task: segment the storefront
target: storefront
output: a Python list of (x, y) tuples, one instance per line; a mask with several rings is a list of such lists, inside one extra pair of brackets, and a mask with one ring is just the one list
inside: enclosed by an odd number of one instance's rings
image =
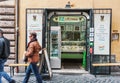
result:
[[(62, 69), (65, 63), (64, 62), (68, 61), (68, 63), (79, 61), (77, 63), (79, 68), (82, 67), (86, 70), (90, 72), (92, 72), (91, 69), (92, 71), (91, 63), (94, 62), (94, 56), (102, 56), (100, 55), (108, 56), (105, 61), (108, 61), (109, 56), (111, 53), (110, 48), (111, 50), (110, 40), (111, 40), (110, 36), (111, 28), (111, 9), (42, 9), (28, 8), (30, 9), (26, 9), (26, 14), (27, 20), (26, 24), (27, 30), (26, 28), (27, 35), (26, 35), (28, 40), (28, 33), (31, 31), (36, 31), (38, 35), (38, 39), (43, 48), (47, 48), (47, 51), (49, 56), (50, 62), (52, 69), (58, 69), (58, 70)], [(99, 60), (101, 60), (101, 58), (97, 58), (99, 63)], [(73, 67), (75, 66), (70, 66)]]

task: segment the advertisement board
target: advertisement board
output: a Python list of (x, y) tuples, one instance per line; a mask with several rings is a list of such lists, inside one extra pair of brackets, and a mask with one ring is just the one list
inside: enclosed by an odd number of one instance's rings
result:
[(29, 41), (29, 33), (32, 32), (36, 32), (37, 33), (37, 37), (38, 41), (42, 47), (42, 18), (43, 14), (41, 10), (41, 12), (37, 12), (27, 13), (27, 35), (26, 33), (27, 37), (26, 35), (27, 39), (27, 44)]
[(109, 55), (110, 51), (110, 14), (94, 14), (94, 31), (95, 29), (94, 36), (94, 54)]

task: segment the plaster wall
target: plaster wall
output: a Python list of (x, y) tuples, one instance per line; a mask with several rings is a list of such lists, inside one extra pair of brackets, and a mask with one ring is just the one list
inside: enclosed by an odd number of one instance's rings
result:
[[(65, 8), (65, 6), (68, 2), (69, 1), (70, 1), (71, 5), (73, 5), (72, 9), (73, 8), (77, 8), (81, 9), (90, 8), (112, 8), (112, 29), (111, 33), (113, 33), (113, 30), (117, 30), (118, 33), (120, 33), (120, 25), (119, 21), (120, 17), (120, 10), (119, 12), (120, 8), (120, 0), (24, 0), (19, 0), (19, 6), (20, 10), (19, 15), (19, 26), (20, 24), (19, 29), (19, 50), (18, 48), (19, 52), (19, 57), (22, 58), (22, 55), (25, 50), (25, 45), (26, 39), (25, 41), (26, 27), (26, 8)], [(120, 47), (119, 49), (120, 45), (120, 37), (119, 40), (117, 40), (111, 41), (111, 50), (112, 54), (115, 54), (116, 56), (116, 60), (119, 61), (120, 61)]]

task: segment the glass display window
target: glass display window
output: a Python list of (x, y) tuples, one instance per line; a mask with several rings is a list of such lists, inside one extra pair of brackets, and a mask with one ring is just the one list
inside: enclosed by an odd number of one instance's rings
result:
[(51, 53), (52, 52), (51, 56), (54, 56), (52, 57), (57, 56), (58, 56), (58, 31), (51, 31), (51, 38), (52, 42), (51, 43), (52, 49)]
[[(86, 31), (86, 18), (83, 16), (68, 16), (70, 17), (66, 16), (58, 16), (59, 19), (59, 17), (62, 18), (60, 17), (64, 18), (68, 18), (63, 20), (57, 21), (58, 26), (60, 26), (61, 30), (61, 46), (62, 46), (61, 48), (62, 52), (77, 52), (75, 53), (79, 52), (83, 52), (81, 51), (85, 50), (85, 44), (86, 46), (85, 42), (86, 43), (85, 39)], [(51, 41), (54, 42), (55, 42), (55, 40)]]
[(61, 31), (61, 35), (62, 41), (65, 41), (67, 38), (66, 34), (68, 33), (65, 31)]
[(81, 36), (80, 38), (80, 32), (74, 32), (74, 41), (80, 41)]
[(66, 31), (73, 31), (74, 30), (74, 26), (72, 25), (66, 25), (65, 28), (66, 26)]
[(75, 26), (75, 31), (79, 31), (80, 29), (80, 27), (79, 26)]
[(65, 26), (62, 25), (61, 28), (61, 32), (63, 30), (64, 31), (65, 30)]

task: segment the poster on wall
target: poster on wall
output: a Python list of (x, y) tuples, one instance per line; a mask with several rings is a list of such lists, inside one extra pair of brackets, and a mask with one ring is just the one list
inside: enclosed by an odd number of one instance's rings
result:
[(94, 31), (95, 29), (94, 33), (95, 31), (94, 36), (94, 54), (107, 55), (109, 55), (110, 51), (110, 14), (94, 14)]
[(42, 47), (42, 26), (43, 28), (42, 23), (42, 19), (43, 13), (41, 12), (37, 13), (39, 12), (36, 13), (36, 12), (33, 13), (27, 13), (27, 35), (26, 33), (27, 37), (26, 35), (27, 39), (27, 44), (29, 41), (29, 33), (32, 32), (36, 32), (37, 33), (37, 37), (38, 41)]

